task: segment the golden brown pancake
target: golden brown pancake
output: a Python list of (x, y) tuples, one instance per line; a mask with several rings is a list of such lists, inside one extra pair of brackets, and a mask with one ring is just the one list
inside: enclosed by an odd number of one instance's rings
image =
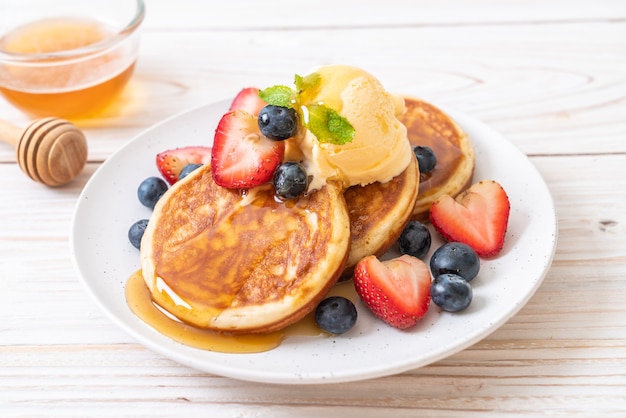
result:
[(353, 186), (347, 189), (344, 195), (347, 205), (350, 219), (351, 247), (346, 266), (345, 276), (350, 275), (353, 268), (360, 259), (371, 254), (381, 256), (395, 243), (412, 216), (416, 199), (418, 195), (419, 177), (419, 171), (416, 159), (412, 158), (410, 164), (404, 172), (385, 183), (376, 182), (365, 186)]
[(268, 332), (280, 329), (299, 320), (313, 309), (335, 283), (343, 270), (349, 249), (350, 237), (348, 214), (341, 186), (331, 183), (294, 201), (278, 202), (271, 186), (258, 188), (243, 198), (240, 191), (221, 187), (214, 183), (209, 166), (205, 165), (174, 185), (157, 203), (141, 243), (141, 265), (144, 278), (157, 304), (181, 320), (199, 327), (232, 333)]
[(407, 111), (399, 118), (407, 127), (410, 144), (430, 146), (435, 152), (439, 163), (431, 173), (420, 174), (414, 157), (408, 168), (389, 182), (351, 187), (344, 191), (339, 184), (331, 183), (294, 201), (278, 202), (271, 185), (257, 188), (242, 197), (241, 191), (217, 186), (213, 181), (209, 165), (204, 166), (174, 185), (158, 202), (142, 241), (141, 260), (143, 275), (155, 303), (184, 322), (203, 328), (232, 333), (271, 332), (285, 327), (297, 321), (313, 310), (342, 273), (349, 274), (360, 259), (371, 254), (382, 255), (394, 244), (410, 219), (426, 220), (431, 203), (443, 193), (455, 196), (471, 184), (474, 165), (474, 152), (467, 136), (451, 118), (434, 106), (415, 98), (405, 98)]
[(426, 221), (431, 204), (442, 194), (449, 194), (454, 197), (471, 185), (474, 166), (474, 152), (468, 136), (449, 116), (435, 106), (415, 98), (405, 97), (405, 112), (398, 118), (405, 124), (409, 141), (413, 146), (418, 145), (428, 146), (435, 152), (438, 162), (434, 170), (428, 173), (419, 173), (415, 160), (403, 173), (386, 183), (373, 183), (364, 187), (352, 186), (345, 193), (350, 219), (352, 242), (344, 276), (351, 274), (353, 268), (360, 259), (371, 254), (382, 256), (397, 240), (410, 219)]
[(430, 206), (441, 195), (448, 194), (454, 197), (471, 185), (475, 161), (474, 151), (469, 138), (459, 125), (449, 116), (437, 107), (416, 98), (405, 97), (406, 111), (398, 118), (406, 126), (409, 140), (413, 146), (420, 145), (430, 147), (434, 152), (438, 163), (432, 172), (420, 174), (419, 194), (413, 213), (413, 218), (425, 222), (428, 218)]

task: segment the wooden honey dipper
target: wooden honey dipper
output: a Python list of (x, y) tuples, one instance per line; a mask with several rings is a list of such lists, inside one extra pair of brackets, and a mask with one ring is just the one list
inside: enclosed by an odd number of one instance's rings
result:
[(0, 120), (0, 141), (11, 144), (16, 148), (18, 165), (31, 179), (49, 186), (60, 186), (74, 179), (83, 169), (87, 160), (87, 142), (83, 133), (71, 122), (61, 119), (51, 117), (34, 121), (24, 130)]

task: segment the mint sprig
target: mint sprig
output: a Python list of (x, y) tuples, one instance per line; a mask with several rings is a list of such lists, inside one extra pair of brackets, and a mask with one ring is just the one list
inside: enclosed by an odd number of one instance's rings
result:
[(354, 137), (354, 129), (348, 120), (333, 109), (323, 105), (307, 105), (309, 115), (307, 127), (316, 137), (321, 143), (331, 143), (337, 145), (343, 145), (352, 141)]
[(258, 96), (267, 103), (271, 105), (290, 108), (294, 108), (294, 103), (296, 100), (296, 95), (295, 91), (291, 88), (287, 86), (281, 85), (276, 85), (260, 91)]
[[(337, 111), (323, 104), (317, 104), (301, 103), (301, 95), (304, 91), (314, 89), (319, 86), (322, 77), (317, 73), (313, 73), (303, 77), (296, 74), (294, 82), (295, 90), (287, 86), (281, 85), (274, 86), (264, 89), (259, 92), (259, 97), (267, 103), (273, 105), (295, 109), (304, 126), (312, 132), (321, 143), (329, 143), (337, 145), (342, 145), (352, 141), (355, 133), (354, 128), (346, 118), (341, 116)], [(304, 115), (303, 108), (307, 110), (306, 115)]]
[(320, 84), (321, 78), (319, 73), (312, 73), (308, 75), (303, 77), (296, 74), (294, 83), (298, 94), (302, 93), (303, 91), (312, 89), (316, 87)]

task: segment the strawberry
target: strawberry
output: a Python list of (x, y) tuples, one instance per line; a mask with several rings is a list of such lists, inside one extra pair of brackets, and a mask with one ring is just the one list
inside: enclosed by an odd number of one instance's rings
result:
[(210, 162), (211, 148), (203, 146), (189, 146), (185, 147), (164, 151), (156, 155), (156, 165), (162, 175), (170, 185), (178, 181), (181, 170), (188, 164), (205, 164)]
[(492, 257), (496, 255), (502, 250), (507, 229), (510, 210), (509, 198), (501, 185), (493, 180), (484, 180), (473, 185), (455, 199), (448, 195), (441, 196), (432, 205), (430, 209), (430, 220), (434, 227), (446, 240), (465, 243), (474, 249), (479, 256)]
[(405, 255), (389, 260), (381, 261), (375, 256), (371, 255), (360, 260), (355, 267), (354, 276), (354, 284), (357, 292), (362, 300), (375, 315), (390, 325), (399, 329), (404, 329), (414, 326), (427, 312), (430, 302), (430, 295), (431, 277), (429, 269), (423, 261), (413, 256)]
[(213, 179), (218, 185), (229, 188), (251, 188), (265, 183), (271, 180), (274, 171), (283, 159), (285, 148), (284, 141), (275, 141), (267, 138), (260, 133), (258, 126), (257, 118), (245, 111), (235, 110), (226, 113), (219, 122), (216, 129), (211, 160)]
[(241, 90), (234, 99), (230, 107), (229, 111), (240, 109), (240, 110), (244, 110), (253, 115), (257, 117), (261, 109), (268, 104), (259, 97), (259, 89), (254, 87), (249, 87)]

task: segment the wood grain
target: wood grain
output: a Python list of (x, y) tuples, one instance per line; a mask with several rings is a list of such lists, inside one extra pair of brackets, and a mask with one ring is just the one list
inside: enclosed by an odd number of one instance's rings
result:
[[(626, 417), (626, 117), (626, 3), (622, 1), (476, 1), (408, 2), (393, 0), (365, 7), (360, 3), (323, 0), (305, 13), (283, 0), (268, 12), (266, 2), (222, 2), (219, 7), (210, 2), (147, 0), (148, 12), (136, 74), (119, 103), (95, 118), (79, 122), (89, 141), (89, 164), (73, 182), (54, 190), (32, 182), (19, 171), (12, 146), (0, 146), (1, 201), (0, 206), (0, 319), (0, 416), (190, 416), (251, 417), (385, 416), (402, 417)], [(359, 65), (377, 75), (389, 90), (418, 95), (485, 121), (517, 145), (540, 171), (554, 198), (559, 220), (559, 239), (553, 265), (539, 290), (519, 313), (484, 340), (448, 358), (422, 368), (394, 376), (347, 384), (288, 386), (257, 384), (211, 375), (178, 364), (138, 344), (110, 321), (87, 295), (72, 264), (69, 249), (71, 222), (78, 195), (99, 164), (147, 127), (181, 111), (229, 97), (245, 85), (271, 85), (329, 61)], [(18, 126), (28, 126), (29, 118), (0, 100), (0, 116)]]

